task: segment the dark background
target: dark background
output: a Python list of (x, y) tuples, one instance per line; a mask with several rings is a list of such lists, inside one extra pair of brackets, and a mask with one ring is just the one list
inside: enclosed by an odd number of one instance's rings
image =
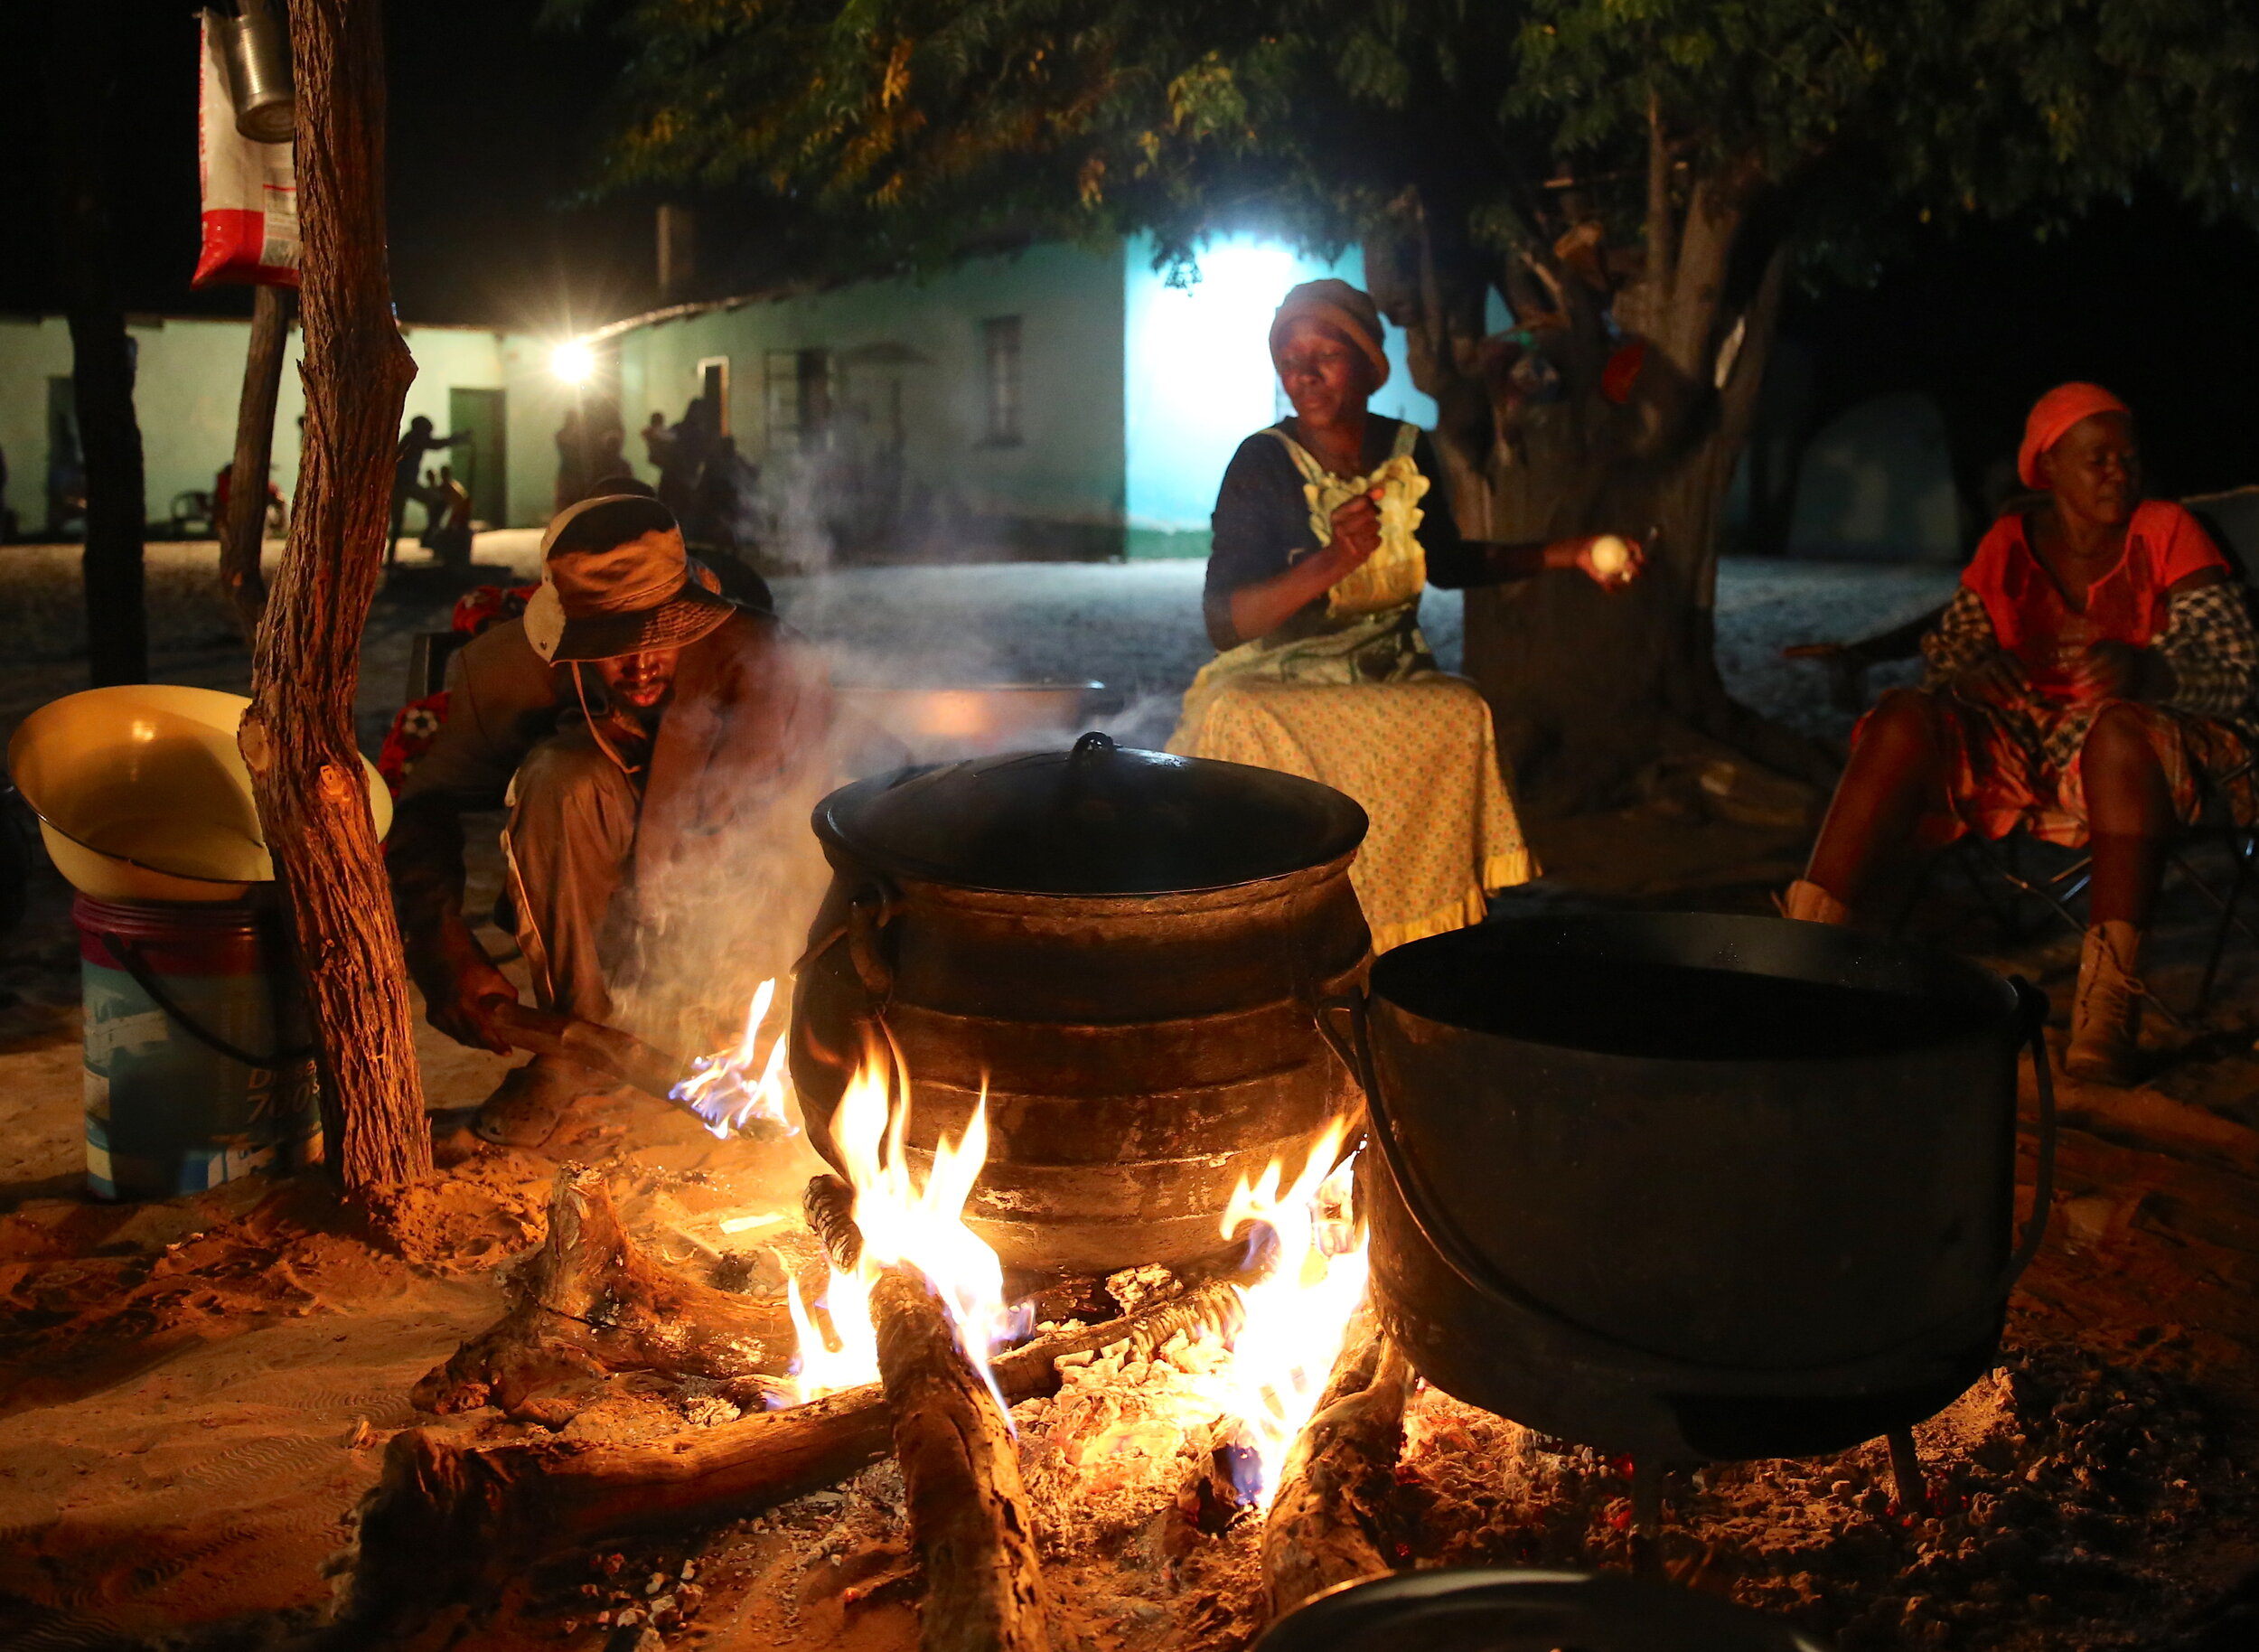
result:
[[(2251, 408), (2259, 376), (2259, 234), (2245, 222), (2206, 224), (2163, 187), (2102, 208), (2046, 239), (2027, 225), (1921, 231), (1875, 284), (1797, 291), (1783, 328), (1806, 360), (1820, 411), (1895, 389), (1927, 390), (1944, 408), (1958, 445), (2011, 451), (2024, 408), (2039, 391), (2066, 378), (2092, 378), (2116, 389), (2142, 415), (2153, 492), (2172, 495), (2259, 482), (2259, 423)], [(637, 312), (656, 302), (651, 196), (591, 204), (581, 199), (622, 45), (609, 36), (537, 30), (539, 0), (392, 0), (389, 5), (391, 267), (397, 310), (404, 322), (488, 324), (553, 335)], [(121, 127), (113, 161), (127, 308), (160, 314), (248, 314), (247, 289), (188, 287), (199, 240), (195, 163), (196, 23), (191, 6), (148, 2), (132, 14)], [(57, 312), (43, 97), (20, 94), (0, 101), (0, 311)], [(759, 216), (701, 202), (699, 263), (711, 291), (744, 290), (764, 283)]]

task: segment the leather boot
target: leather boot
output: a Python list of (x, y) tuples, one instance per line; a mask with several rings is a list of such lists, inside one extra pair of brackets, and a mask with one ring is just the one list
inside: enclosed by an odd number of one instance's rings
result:
[(567, 1111), (584, 1096), (605, 1094), (615, 1086), (615, 1081), (565, 1058), (542, 1055), (508, 1074), (474, 1115), (471, 1128), (479, 1138), (501, 1145), (530, 1149), (538, 1148), (554, 1133)]
[(2130, 923), (2113, 920), (2090, 927), (2086, 934), (2073, 1009), (2070, 1036), (2063, 1058), (2064, 1071), (2075, 1077), (2119, 1088), (2135, 1084), (2138, 1074), (2138, 1010), (2142, 988), (2135, 973), (2143, 934)]
[(1790, 885), (1779, 903), (1782, 915), (1788, 919), (1837, 925), (1847, 925), (1851, 919), (1850, 909), (1823, 887), (1805, 879), (1797, 879)]

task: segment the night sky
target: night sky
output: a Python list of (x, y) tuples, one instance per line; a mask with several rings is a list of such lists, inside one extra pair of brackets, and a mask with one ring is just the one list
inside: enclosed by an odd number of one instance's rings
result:
[[(651, 202), (623, 202), (594, 208), (574, 205), (597, 133), (597, 113), (616, 64), (618, 46), (606, 39), (535, 31), (539, 0), (392, 0), (386, 7), (389, 43), (391, 270), (396, 307), (404, 322), (489, 324), (550, 333), (639, 310), (653, 301)], [(150, 5), (130, 33), (117, 164), (124, 302), (135, 312), (248, 314), (248, 289), (189, 287), (199, 241), (195, 134), (199, 41), (192, 7)], [(53, 261), (43, 98), (0, 99), (7, 163), (0, 173), (0, 311), (56, 312), (62, 299)]]
[[(1876, 286), (1799, 293), (1790, 303), (1784, 327), (1812, 357), (1822, 383), (1850, 397), (1895, 389), (1927, 389), (2012, 446), (2022, 408), (2039, 390), (2067, 377), (2094, 377), (2125, 394), (2143, 418), (2153, 490), (2169, 495), (2259, 482), (2259, 421), (2250, 414), (2250, 387), (2259, 382), (2259, 235), (2245, 223), (2205, 225), (2161, 187), (2127, 204), (2105, 206), (2045, 243), (2020, 226), (1926, 234)], [(655, 302), (651, 198), (579, 204), (621, 43), (607, 37), (537, 32), (539, 0), (394, 0), (386, 7), (389, 36), (391, 267), (396, 305), (405, 322), (487, 324), (552, 334), (640, 311)], [(190, 289), (197, 243), (195, 156), (196, 30), (191, 7), (151, 5), (131, 36), (117, 164), (125, 300), (131, 310), (167, 314), (248, 314), (246, 288)], [(0, 99), (7, 164), (0, 172), (0, 311), (55, 312), (61, 301), (52, 259), (42, 98)], [(756, 267), (757, 246), (726, 246), (715, 202), (701, 204), (701, 265), (710, 273)], [(714, 286), (739, 291), (755, 277), (722, 273)]]

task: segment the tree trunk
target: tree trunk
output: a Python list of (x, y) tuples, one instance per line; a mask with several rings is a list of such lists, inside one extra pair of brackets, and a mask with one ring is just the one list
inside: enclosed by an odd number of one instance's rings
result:
[[(1502, 750), (1526, 803), (1555, 814), (1614, 803), (1675, 725), (1734, 743), (1770, 765), (1814, 780), (1828, 773), (1817, 748), (1734, 705), (1715, 668), (1713, 605), (1719, 525), (1736, 461), (1746, 440), (1778, 313), (1786, 254), (1751, 255), (1748, 190), (1704, 179), (1674, 218), (1666, 155), (1657, 152), (1646, 269), (1612, 299), (1620, 335), (1611, 332), (1599, 261), (1533, 257), (1504, 274), (1415, 200), (1400, 210), (1401, 233), (1366, 243), (1367, 272), (1377, 301), (1411, 335), (1413, 378), (1442, 408), (1437, 437), (1461, 529), (1471, 537), (1523, 542), (1611, 530), (1650, 540), (1646, 576), (1626, 591), (1605, 592), (1585, 579), (1558, 574), (1467, 594), (1467, 667), (1493, 707)], [(1527, 395), (1499, 369), (1501, 343), (1479, 337), (1483, 295), (1494, 279), (1507, 292), (1537, 356), (1560, 383), (1558, 398)], [(1636, 338), (1646, 352), (1628, 398), (1619, 403), (1600, 388), (1609, 361)]]
[(230, 508), (228, 520), (217, 525), (220, 538), (220, 571), (223, 591), (234, 611), (247, 643), (255, 643), (267, 594), (261, 564), (266, 525), (274, 425), (295, 294), (290, 287), (263, 282), (257, 286), (230, 482)]
[(135, 353), (117, 288), (110, 200), (110, 131), (115, 122), (119, 52), (129, 24), (117, 0), (89, 0), (52, 9), (46, 77), (56, 193), (59, 248), (73, 351), (73, 387), (88, 501), (82, 567), (91, 683), (96, 687), (147, 681), (147, 628), (144, 588), (145, 481), (143, 450), (134, 406)]
[(290, 13), (298, 117), (295, 136), (303, 240), (305, 439), (288, 544), (254, 648), (253, 700), (239, 738), (254, 782), (261, 825), (288, 901), (314, 1023), (327, 1124), (336, 1131), (332, 1161), (350, 1195), (427, 1176), (431, 1162), (401, 946), (366, 793), (352, 724), (361, 639), (378, 576), (389, 520), (392, 455), (404, 394), (415, 369), (391, 317), (385, 262), (383, 33), (377, 0), (303, 0)]

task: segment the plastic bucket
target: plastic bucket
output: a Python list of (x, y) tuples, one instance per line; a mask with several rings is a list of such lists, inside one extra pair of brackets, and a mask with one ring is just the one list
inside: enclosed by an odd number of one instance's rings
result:
[(83, 997), (86, 1144), (89, 1190), (99, 1198), (168, 1197), (199, 1192), (255, 1171), (295, 1169), (320, 1156), (316, 1087), (305, 1006), (271, 911), (252, 901), (182, 903), (113, 902), (81, 893), (72, 909), (80, 933)]

